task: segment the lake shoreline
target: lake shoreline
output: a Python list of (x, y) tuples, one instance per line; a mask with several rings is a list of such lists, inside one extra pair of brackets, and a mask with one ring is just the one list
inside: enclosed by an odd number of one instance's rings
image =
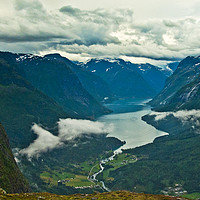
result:
[(104, 115), (98, 118), (97, 121), (102, 122), (108, 125), (112, 124), (114, 126), (114, 130), (110, 133), (109, 132), (108, 137), (115, 137), (122, 141), (126, 142), (127, 143), (118, 149), (119, 152), (119, 149), (126, 149), (139, 147), (153, 142), (157, 137), (168, 135), (169, 134), (165, 132), (157, 129), (153, 126), (149, 124), (144, 120), (143, 121), (143, 116), (147, 115), (151, 112), (151, 108), (147, 103), (151, 100), (149, 99), (121, 99), (108, 104), (104, 104), (110, 109), (113, 110), (113, 113), (106, 115)]

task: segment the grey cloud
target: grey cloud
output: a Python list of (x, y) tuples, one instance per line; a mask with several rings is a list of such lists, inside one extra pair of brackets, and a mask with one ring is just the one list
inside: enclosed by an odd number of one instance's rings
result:
[(16, 0), (14, 1), (15, 9), (20, 11), (23, 10), (27, 10), (31, 11), (36, 10), (42, 10), (43, 12), (44, 8), (43, 10), (43, 6), (39, 1), (35, 0)]
[(78, 19), (83, 22), (91, 22), (99, 24), (104, 24), (104, 25), (108, 24), (111, 26), (118, 24), (116, 25), (118, 25), (123, 22), (130, 22), (133, 18), (133, 10), (129, 9), (123, 9), (109, 10), (101, 8), (90, 11), (88, 10), (81, 10), (77, 8), (73, 8), (72, 6), (65, 6), (61, 8), (60, 9), (59, 11), (65, 14)]
[(73, 16), (78, 16), (83, 12), (81, 10), (77, 8), (73, 8), (72, 6), (65, 6), (61, 8), (60, 7), (59, 11), (65, 13), (66, 13)]
[(106, 9), (84, 10), (68, 6), (50, 12), (46, 10), (39, 0), (15, 0), (15, 6), (16, 12), (15, 17), (0, 18), (0, 39), (2, 50), (9, 50), (8, 47), (13, 51), (25, 51), (25, 49), (34, 53), (45, 51), (46, 52), (54, 50), (56, 51), (76, 54), (82, 57), (105, 57), (109, 56), (118, 57), (122, 56), (133, 57), (144, 57), (152, 59), (173, 60), (178, 60), (190, 55), (196, 55), (200, 54), (199, 45), (200, 47), (200, 21), (192, 17), (178, 20), (161, 20), (155, 19), (139, 20), (135, 20), (133, 16), (133, 10), (129, 9)]
[[(40, 2), (36, 0), (30, 1), (28, 4), (27, 0), (22, 0), (20, 1), (16, 1), (16, 5), (17, 15), (15, 18), (10, 18), (0, 24), (1, 33), (0, 34), (0, 41), (5, 42), (24, 42), (51, 41), (53, 45), (54, 43), (68, 44), (72, 44), (73, 40), (75, 44), (84, 45), (88, 46), (96, 44), (103, 45), (110, 43), (114, 43), (119, 44), (120, 42), (116, 37), (109, 35), (113, 30), (113, 26), (108, 26), (103, 23), (97, 23), (93, 21), (98, 21), (97, 16), (100, 16), (101, 10), (96, 16), (95, 12), (90, 12), (89, 14), (85, 11), (68, 7), (68, 11), (78, 15), (79, 12), (81, 18), (88, 18), (85, 22), (81, 22), (81, 19), (72, 19), (68, 16), (63, 15), (59, 13), (49, 13), (45, 10)], [(89, 18), (94, 19), (90, 21)], [(106, 20), (104, 17), (104, 23)], [(103, 16), (100, 17), (103, 18)]]

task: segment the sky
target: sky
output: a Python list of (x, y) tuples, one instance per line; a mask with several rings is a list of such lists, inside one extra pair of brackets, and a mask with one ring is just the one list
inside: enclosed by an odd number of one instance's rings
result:
[(107, 0), (98, 1), (94, 0), (0, 0), (0, 50), (21, 53), (30, 53), (42, 55), (56, 52), (72, 60), (85, 61), (91, 58), (122, 58), (134, 62), (149, 62), (153, 64), (163, 64), (168, 62), (180, 60), (190, 55), (195, 56), (200, 55), (200, 0)]

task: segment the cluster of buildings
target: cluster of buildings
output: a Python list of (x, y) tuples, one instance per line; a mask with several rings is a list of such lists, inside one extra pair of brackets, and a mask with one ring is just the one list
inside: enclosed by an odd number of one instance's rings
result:
[(180, 196), (184, 194), (187, 194), (187, 191), (182, 188), (184, 187), (180, 184), (176, 184), (172, 187), (169, 187), (164, 190), (160, 191), (165, 195), (169, 195)]

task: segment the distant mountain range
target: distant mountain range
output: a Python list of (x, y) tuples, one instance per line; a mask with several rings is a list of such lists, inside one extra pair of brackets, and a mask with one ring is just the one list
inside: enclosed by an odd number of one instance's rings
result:
[(172, 72), (172, 70), (168, 68), (166, 69), (162, 69), (158, 67), (148, 64), (134, 64), (130, 62), (127, 62), (121, 59), (92, 59), (85, 64), (82, 64), (81, 67), (97, 75), (103, 79), (108, 85), (113, 94), (118, 97), (122, 97), (148, 98), (152, 97), (162, 89), (164, 85), (166, 79)]

